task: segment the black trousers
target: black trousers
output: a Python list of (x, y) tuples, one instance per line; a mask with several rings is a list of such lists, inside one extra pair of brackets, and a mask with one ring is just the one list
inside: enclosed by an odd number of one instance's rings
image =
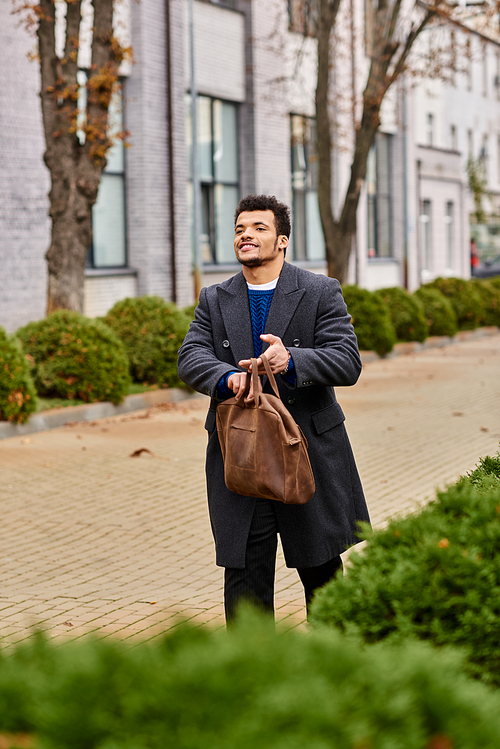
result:
[[(257, 499), (247, 544), (245, 565), (244, 569), (225, 568), (225, 583), (224, 590), (226, 622), (234, 620), (238, 605), (242, 601), (250, 602), (274, 616), (274, 587), (278, 525), (273, 500)], [(342, 566), (341, 556), (337, 556), (320, 566), (296, 569), (304, 587), (307, 611), (312, 600), (315, 591), (331, 580)]]

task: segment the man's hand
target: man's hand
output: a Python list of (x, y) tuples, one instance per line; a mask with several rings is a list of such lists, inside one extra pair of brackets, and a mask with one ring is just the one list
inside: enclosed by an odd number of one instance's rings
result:
[[(247, 374), (244, 372), (242, 373), (235, 373), (231, 374), (227, 381), (227, 385), (234, 393), (237, 401), (243, 396), (246, 385)], [(246, 399), (248, 401), (252, 401), (254, 397), (252, 380), (251, 382), (249, 392)], [(259, 377), (258, 384), (259, 382), (259, 392), (262, 392), (262, 385)]]
[[(278, 374), (284, 370), (287, 366), (289, 358), (289, 353), (283, 344), (280, 338), (271, 334), (266, 334), (259, 336), (262, 340), (270, 345), (264, 353), (268, 361), (273, 374)], [(238, 363), (241, 367), (251, 371), (251, 359), (246, 360), (242, 360)], [(257, 360), (258, 366), (258, 371), (259, 375), (265, 375), (266, 373), (260, 356)]]

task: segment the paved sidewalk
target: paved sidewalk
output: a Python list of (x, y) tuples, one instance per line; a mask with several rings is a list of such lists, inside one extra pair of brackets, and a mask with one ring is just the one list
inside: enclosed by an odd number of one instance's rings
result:
[[(181, 404), (161, 404), (139, 413), (70, 425), (47, 432), (0, 442), (0, 637), (6, 645), (27, 638), (34, 624), (46, 628), (51, 636), (79, 636), (89, 631), (131, 637), (153, 638), (175, 624), (179, 616), (221, 625), (223, 621), (222, 596), (222, 570), (216, 567), (205, 497), (204, 468), (205, 433), (203, 425), (207, 402), (205, 398)], [(443, 486), (473, 467), (480, 456), (497, 452), (500, 434), (500, 335), (368, 364), (355, 388), (339, 388), (338, 395), (347, 417), (347, 427), (363, 481), (374, 524), (380, 527), (390, 515), (409, 512), (432, 496), (436, 486)], [(279, 557), (276, 598), (277, 618), (290, 627), (304, 621), (303, 595), (295, 570), (287, 570)], [(130, 455), (146, 448), (137, 458)]]

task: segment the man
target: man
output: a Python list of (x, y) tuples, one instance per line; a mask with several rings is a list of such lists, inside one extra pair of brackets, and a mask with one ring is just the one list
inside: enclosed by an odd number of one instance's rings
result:
[[(314, 591), (331, 579), (342, 566), (340, 554), (357, 540), (357, 522), (370, 520), (361, 485), (343, 422), (345, 418), (335, 396), (334, 386), (354, 385), (362, 371), (357, 342), (338, 281), (300, 269), (284, 261), (290, 234), (290, 209), (269, 195), (242, 198), (236, 211), (234, 249), (243, 271), (227, 281), (202, 290), (195, 318), (179, 352), (179, 377), (191, 387), (212, 397), (205, 425), (209, 435), (206, 468), (209, 510), (216, 548), (216, 563), (225, 568), (225, 619), (232, 620), (239, 599), (252, 600), (269, 612), (274, 612), (274, 583), (277, 536), (279, 532), (287, 566), (297, 568), (309, 606)], [(258, 357), (263, 349), (277, 378), (281, 397), (307, 438), (316, 487), (314, 496), (306, 505), (285, 505), (276, 501), (240, 496), (228, 490), (224, 481), (224, 468), (216, 427), (216, 408), (219, 401), (231, 396), (242, 397), (252, 355)], [(265, 372), (259, 359), (259, 375)], [(266, 380), (264, 390), (271, 390)]]

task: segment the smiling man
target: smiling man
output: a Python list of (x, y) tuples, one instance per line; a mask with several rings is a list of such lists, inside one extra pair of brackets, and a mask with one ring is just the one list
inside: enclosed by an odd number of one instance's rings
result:
[[(209, 435), (206, 468), (210, 517), (215, 541), (217, 564), (225, 568), (225, 609), (228, 622), (234, 617), (238, 600), (250, 600), (269, 612), (274, 612), (274, 584), (277, 536), (279, 532), (287, 566), (297, 568), (308, 606), (316, 589), (332, 578), (342, 566), (340, 554), (357, 541), (358, 522), (369, 520), (363, 492), (344, 425), (344, 417), (333, 387), (355, 384), (362, 369), (356, 339), (338, 281), (295, 267), (285, 261), (290, 232), (290, 209), (272, 196), (259, 195), (243, 198), (236, 209), (234, 250), (243, 270), (229, 280), (202, 290), (195, 317), (179, 353), (179, 375), (190, 387), (212, 397), (205, 425)], [(224, 481), (224, 468), (216, 427), (216, 404), (231, 396), (242, 398), (251, 357), (259, 357), (264, 349), (279, 386), (281, 397), (307, 438), (316, 487), (314, 496), (306, 505), (285, 505), (275, 501), (241, 496), (228, 490)], [(264, 380), (264, 391), (272, 391)], [(259, 374), (265, 374), (259, 360)]]

